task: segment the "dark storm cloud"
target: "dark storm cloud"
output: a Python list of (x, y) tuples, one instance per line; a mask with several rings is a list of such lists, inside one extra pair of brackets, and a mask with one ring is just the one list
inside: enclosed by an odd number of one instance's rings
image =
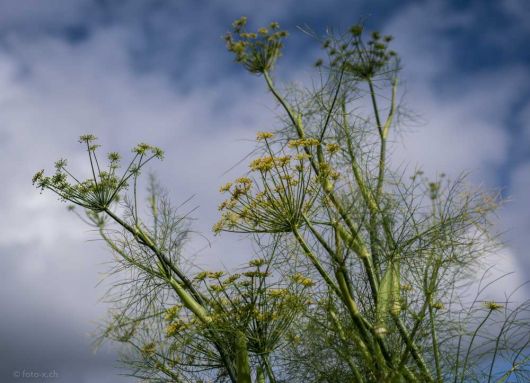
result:
[[(0, 301), (2, 305), (2, 313), (0, 323), (0, 382), (19, 382), (29, 374), (51, 373), (54, 377), (50, 381), (65, 382), (118, 382), (130, 380), (116, 376), (123, 372), (116, 361), (116, 353), (106, 346), (94, 354), (90, 345), (92, 341), (87, 332), (102, 312), (90, 293), (94, 288), (94, 275), (86, 276), (81, 275), (82, 262), (72, 260), (71, 265), (59, 265), (50, 254), (37, 254), (46, 252), (42, 243), (36, 242), (32, 244), (5, 246), (0, 246), (0, 257), (2, 264), (0, 275)], [(38, 277), (38, 261), (39, 255), (47, 256), (52, 267), (47, 270), (44, 278)], [(55, 250), (68, 252), (75, 249), (64, 243), (61, 249)], [(72, 276), (67, 279), (60, 275), (69, 272)], [(47, 379), (28, 378), (34, 381), (43, 381)], [(31, 264), (27, 263), (27, 258), (31, 258)], [(64, 299), (71, 302), (64, 305)]]

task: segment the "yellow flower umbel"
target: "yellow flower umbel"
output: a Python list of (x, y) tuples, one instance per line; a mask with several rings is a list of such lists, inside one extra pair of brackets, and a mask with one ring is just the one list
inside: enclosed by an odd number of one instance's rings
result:
[(259, 141), (266, 140), (274, 137), (274, 134), (270, 132), (258, 132), (256, 136), (256, 139)]
[(169, 324), (166, 328), (166, 335), (167, 337), (171, 337), (177, 334), (182, 331), (186, 330), (190, 327), (190, 323), (186, 322), (182, 320), (178, 320)]
[(235, 55), (236, 62), (241, 63), (250, 73), (263, 73), (271, 71), (277, 59), (281, 54), (281, 49), (283, 46), (282, 39), (287, 36), (287, 31), (279, 31), (279, 23), (271, 23), (268, 28), (261, 28), (255, 33), (246, 32), (245, 28), (247, 23), (247, 17), (242, 17), (233, 23), (233, 31), (226, 34), (225, 38), (227, 49)]
[[(222, 213), (221, 218), (213, 228), (214, 232), (227, 231), (249, 233), (272, 233), (289, 232), (303, 224), (303, 216), (312, 214), (313, 203), (317, 194), (317, 183), (312, 174), (312, 170), (307, 157), (298, 152), (298, 148), (294, 146), (297, 155), (294, 159), (291, 154), (276, 155), (273, 151), (269, 140), (274, 134), (266, 132), (260, 132), (256, 139), (264, 144), (267, 155), (252, 160), (249, 167), (254, 178), (247, 176), (236, 179), (234, 183), (229, 183), (220, 188), (222, 192), (229, 194), (229, 198), (220, 204), (219, 209)], [(313, 139), (305, 139), (299, 145), (314, 145), (319, 140)]]
[(341, 147), (337, 144), (335, 143), (331, 143), (326, 145), (326, 149), (329, 153), (333, 155), (334, 154), (338, 152), (339, 152), (340, 148)]
[(124, 172), (121, 176), (116, 173), (120, 167), (120, 155), (114, 152), (108, 153), (108, 166), (106, 171), (96, 153), (98, 147), (95, 136), (88, 134), (80, 137), (79, 142), (85, 146), (89, 157), (91, 177), (83, 181), (75, 177), (67, 168), (67, 161), (63, 159), (59, 160), (55, 163), (55, 174), (51, 176), (44, 176), (44, 170), (37, 172), (33, 178), (33, 184), (42, 190), (47, 189), (57, 194), (61, 199), (95, 212), (102, 212), (119, 199), (119, 194), (128, 187), (129, 180), (137, 177), (142, 167), (154, 158), (163, 159), (163, 151), (156, 147), (142, 143), (133, 148), (134, 156)]
[(274, 165), (274, 157), (271, 156), (268, 156), (264, 157), (258, 158), (252, 161), (250, 165), (250, 169), (254, 171), (267, 172), (273, 169)]
[[(240, 274), (233, 274), (223, 280), (219, 280), (217, 285), (204, 282), (210, 296), (210, 314), (216, 327), (220, 329), (228, 328), (232, 331), (237, 330), (247, 335), (248, 351), (257, 354), (271, 353), (280, 345), (284, 334), (289, 331), (294, 320), (305, 308), (304, 302), (306, 298), (299, 286), (293, 283), (288, 286), (281, 286), (271, 281), (269, 260), (258, 258), (250, 261), (248, 268)], [(169, 330), (173, 330), (172, 326)]]
[(503, 308), (503, 305), (493, 301), (487, 301), (483, 303), (485, 304), (484, 305), (488, 310), (493, 311), (498, 311)]
[(301, 139), (290, 140), (287, 145), (291, 148), (306, 147), (316, 146), (320, 144), (320, 140), (313, 138), (305, 138)]
[(149, 357), (153, 355), (156, 351), (156, 344), (153, 342), (151, 342), (144, 345), (141, 350), (142, 354), (146, 357)]
[(292, 276), (292, 280), (296, 283), (304, 287), (311, 287), (314, 285), (314, 281), (311, 279), (299, 273), (297, 273)]

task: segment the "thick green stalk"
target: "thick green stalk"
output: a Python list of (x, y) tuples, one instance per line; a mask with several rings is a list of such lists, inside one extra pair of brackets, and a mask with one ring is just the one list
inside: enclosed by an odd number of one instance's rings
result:
[[(383, 190), (384, 181), (386, 166), (386, 148), (388, 133), (390, 127), (393, 119), (395, 108), (395, 100), (397, 85), (397, 80), (394, 81), (392, 88), (391, 107), (387, 118), (383, 127), (382, 125), (374, 87), (371, 78), (368, 78), (368, 81), (373, 110), (376, 120), (377, 128), (380, 138), (380, 148), (379, 155), (378, 174), (376, 190), (374, 198), (375, 206), (380, 206), (381, 198)], [(377, 253), (378, 238), (377, 229), (377, 216), (373, 210), (370, 211), (370, 241), (372, 254), (376, 260), (378, 258)]]
[(236, 383), (252, 383), (251, 378), (251, 374), (249, 358), (247, 346), (247, 342), (245, 334), (241, 331), (237, 331), (235, 335), (235, 339), (236, 379)]
[[(357, 185), (365, 203), (370, 213), (370, 218), (375, 217), (379, 214), (381, 214), (382, 222), (387, 241), (389, 243), (394, 247), (395, 246), (390, 225), (382, 210), (380, 208), (371, 190), (367, 187), (366, 182), (363, 178), (361, 169), (357, 161), (350, 136), (347, 131), (349, 128), (349, 123), (348, 123), (345, 103), (343, 102), (342, 108), (343, 118), (343, 128), (345, 131), (346, 142), (350, 164)], [(371, 222), (369, 227), (371, 231), (370, 234), (371, 237), (375, 235), (373, 232), (373, 222)], [(377, 263), (377, 254), (373, 253), (374, 263)]]
[(170, 277), (169, 282), (181, 300), (185, 307), (186, 307), (196, 315), (203, 323), (207, 324), (211, 322), (212, 320), (205, 309), (193, 298), (183, 286), (172, 277)]
[(404, 340), (413, 357), (425, 378), (429, 382), (433, 382), (433, 379), (429, 371), (425, 362), (412, 338), (408, 333), (406, 328), (401, 319), (397, 315), (392, 315), (392, 316), (401, 336)]
[(267, 375), (269, 379), (269, 383), (276, 383), (276, 379), (273, 371), (268, 359), (268, 355), (265, 355), (262, 359), (267, 372)]
[(395, 102), (397, 86), (398, 82), (397, 79), (393, 81), (391, 103), (389, 114), (383, 127), (381, 122), (375, 91), (371, 77), (368, 81), (373, 110), (376, 120), (377, 127), (380, 137), (380, 146), (379, 169), (377, 186), (376, 197), (376, 201), (379, 201), (381, 195), (385, 173), (386, 159), (386, 143), (389, 129), (393, 120), (395, 112)]
[(339, 288), (333, 281), (329, 275), (320, 263), (316, 256), (311, 250), (295, 226), (292, 230), (295, 237), (298, 242), (302, 248), (304, 253), (315, 267), (326, 283), (330, 289), (334, 291), (338, 296), (342, 296)]
[[(338, 254), (340, 250), (338, 245), (336, 248), (338, 250), (333, 250), (329, 244), (325, 239), (318, 231), (307, 217), (303, 214), (303, 218), (306, 225), (310, 230), (313, 235), (324, 248), (326, 250), (337, 267), (342, 267), (344, 260), (341, 254)], [(353, 288), (346, 272), (346, 270), (342, 270), (346, 285), (349, 292), (350, 297), (353, 297)], [(334, 229), (335, 233), (338, 232)], [(337, 238), (334, 239), (337, 241)]]
[(364, 246), (364, 244), (359, 244), (357, 239), (353, 237), (346, 231), (342, 225), (337, 224), (336, 228), (341, 238), (346, 244), (350, 248), (358, 255), (363, 265), (368, 278), (372, 294), (372, 295), (376, 301), (377, 297), (378, 285), (376, 274), (372, 263), (372, 259), (371, 255), (368, 251)]
[[(335, 276), (341, 293), (339, 297), (343, 302), (348, 310), (353, 322), (360, 332), (363, 339), (369, 344), (373, 343), (368, 331), (371, 331), (371, 327), (359, 311), (358, 307), (353, 298), (351, 286), (350, 286), (346, 269), (344, 267), (344, 260), (342, 254), (342, 249), (340, 245), (340, 238), (336, 229), (335, 232), (336, 250), (334, 251), (307, 218), (304, 217), (306, 223), (313, 234), (330, 255), (335, 264)], [(391, 361), (382, 342), (378, 342), (381, 350), (375, 350), (377, 354), (382, 353), (387, 361)], [(358, 346), (366, 350), (366, 344), (359, 339), (354, 339)]]
[(430, 283), (426, 290), (426, 299), (411, 333), (408, 332), (406, 327), (398, 315), (392, 315), (394, 322), (398, 328), (399, 332), (407, 347), (404, 351), (399, 364), (400, 368), (405, 365), (407, 359), (410, 351), (417, 365), (422, 373), (429, 382), (433, 382), (433, 379), (420, 352), (417, 347), (414, 341), (415, 334), (419, 330), (420, 324), (425, 315), (425, 312), (430, 304), (432, 294), (440, 265), (436, 264), (431, 275)]
[(429, 307), (429, 316), (431, 328), (431, 333), (433, 350), (436, 370), (437, 379), (437, 383), (442, 383), (442, 374), (440, 362), (440, 357), (438, 345), (438, 341), (436, 329), (435, 324), (435, 314), (434, 314), (432, 305), (430, 302)]
[(118, 217), (109, 209), (105, 209), (104, 212), (116, 221), (121, 226), (133, 235), (137, 241), (152, 250), (163, 266), (166, 273), (169, 275), (169, 270), (175, 273), (182, 282), (187, 290), (191, 293), (195, 300), (202, 304), (205, 302), (204, 297), (195, 288), (187, 276), (172, 263), (155, 245), (153, 241), (149, 236), (149, 235), (142, 230), (138, 226), (134, 228)]
[(258, 366), (256, 370), (256, 382), (259, 383), (265, 383), (265, 375), (261, 366)]
[(372, 325), (368, 329), (373, 334), (371, 339), (366, 332), (367, 329), (363, 325), (366, 321), (356, 306), (347, 283), (348, 279), (346, 270), (344, 264), (344, 258), (342, 252), (341, 239), (338, 231), (335, 227), (334, 234), (335, 232), (336, 254), (338, 266), (336, 270), (336, 277), (339, 282), (339, 286), (341, 289), (346, 300), (346, 304), (352, 316), (353, 321), (359, 328), (365, 339), (372, 345), (374, 337), (376, 341), (372, 348), (375, 352), (375, 355), (379, 361), (382, 370), (387, 367), (393, 368), (392, 358), (387, 349), (383, 339), (377, 335)]
[[(337, 210), (341, 218), (345, 223), (354, 238), (356, 238), (356, 241), (348, 241), (347, 243), (351, 245), (353, 250), (362, 258), (371, 256), (362, 242), (357, 229), (345, 210), (342, 205), (335, 196), (332, 190), (327, 190), (325, 193)], [(279, 93), (274, 86), (272, 79), (268, 72), (264, 72), (264, 76), (269, 89), (276, 99), (282, 106), (288, 115), (300, 138), (305, 138), (305, 133), (302, 124), (300, 116), (295, 115), (292, 109), (287, 102)], [(368, 266), (368, 270), (371, 287), (373, 292), (377, 290), (377, 281), (369, 262), (364, 265)], [(320, 174), (319, 167), (311, 156), (311, 165), (317, 176)], [(306, 154), (311, 154), (308, 148), (304, 147)]]
[[(132, 234), (138, 242), (150, 248), (155, 254), (163, 267), (161, 271), (164, 272), (164, 278), (169, 278), (169, 282), (172, 287), (185, 305), (189, 309), (205, 324), (211, 322), (211, 318), (209, 317), (205, 308), (203, 305), (205, 301), (203, 297), (193, 286), (187, 277), (166, 258), (155, 245), (148, 235), (138, 228), (136, 230), (118, 217), (108, 209), (104, 211), (121, 226)], [(219, 342), (213, 341), (215, 347), (219, 353), (232, 382), (237, 382), (235, 373), (232, 364), (223, 347)], [(182, 280), (184, 287), (167, 273), (167, 267), (175, 273)], [(211, 335), (215, 338), (215, 333)], [(118, 249), (114, 245), (113, 248)]]
[[(364, 360), (372, 365), (372, 356), (366, 347), (363, 341), (355, 336), (356, 335), (350, 332), (350, 336), (354, 342), (359, 348), (359, 350), (363, 356)], [(334, 310), (330, 307), (328, 310), (331, 320), (335, 326), (337, 333), (338, 331), (339, 336), (343, 342), (347, 342), (347, 338), (344, 330)], [(362, 382), (364, 381), (353, 359), (349, 354), (341, 352), (340, 346), (337, 351), (345, 358), (353, 373), (356, 377), (357, 381)]]
[(382, 183), (384, 179), (385, 168), (386, 158), (386, 139), (380, 117), (377, 102), (375, 91), (371, 78), (368, 78), (368, 82), (373, 111), (375, 116), (377, 128), (379, 134), (380, 140), (379, 165), (376, 192), (375, 198), (378, 202), (380, 195), (380, 190), (382, 190)]

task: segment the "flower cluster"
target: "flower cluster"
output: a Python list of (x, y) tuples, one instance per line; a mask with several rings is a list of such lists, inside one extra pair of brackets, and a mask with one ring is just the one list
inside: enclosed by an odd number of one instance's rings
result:
[(303, 215), (311, 214), (318, 187), (315, 177), (311, 176), (312, 171), (308, 161), (308, 156), (274, 155), (269, 149), (269, 155), (252, 160), (250, 164), (250, 171), (256, 175), (255, 180), (248, 177), (242, 177), (221, 187), (221, 192), (228, 194), (229, 198), (220, 204), (219, 209), (222, 213), (221, 218), (212, 229), (217, 233), (221, 231), (274, 233), (289, 232), (295, 227), (299, 227), (303, 221)]
[(258, 132), (256, 136), (257, 141), (266, 140), (274, 137), (274, 134), (270, 132)]
[(166, 310), (164, 317), (164, 319), (168, 321), (172, 321), (176, 318), (177, 318), (182, 309), (182, 306), (180, 305), (176, 305)]
[(340, 145), (339, 145), (335, 143), (331, 143), (326, 145), (326, 150), (332, 155), (340, 151)]
[(253, 160), (250, 165), (250, 169), (254, 171), (267, 172), (271, 170), (275, 167), (284, 167), (288, 165), (291, 160), (291, 156), (287, 155), (285, 156), (274, 157), (272, 156), (267, 156)]
[(486, 308), (491, 311), (498, 311), (502, 309), (503, 307), (504, 306), (494, 301), (487, 301), (483, 303)]
[(166, 335), (167, 337), (171, 337), (177, 334), (182, 331), (186, 330), (192, 326), (192, 323), (181, 320), (177, 320), (172, 322), (166, 327)]
[[(269, 271), (269, 264), (267, 260), (259, 258), (250, 261), (247, 269), (238, 274), (234, 274), (222, 279), (217, 279), (215, 283), (209, 283), (204, 279), (204, 285), (209, 291), (209, 314), (212, 319), (210, 326), (215, 326), (218, 330), (227, 332), (240, 331), (246, 334), (249, 352), (260, 353), (270, 353), (277, 347), (283, 338), (282, 334), (288, 331), (293, 321), (306, 307), (304, 293), (306, 287), (295, 282), (288, 286), (279, 286), (271, 281), (273, 277)], [(180, 323), (175, 323), (174, 327), (167, 327), (166, 332), (179, 327)], [(206, 272), (210, 278), (216, 273)]]
[(294, 282), (305, 287), (311, 287), (314, 285), (314, 281), (300, 273), (296, 273), (291, 277)]
[(282, 43), (282, 39), (287, 36), (287, 31), (279, 31), (279, 24), (275, 22), (271, 23), (268, 28), (261, 28), (255, 33), (246, 32), (245, 28), (247, 23), (247, 17), (242, 17), (233, 23), (233, 33), (226, 33), (225, 38), (227, 49), (235, 55), (237, 62), (242, 64), (246, 69), (252, 73), (263, 73), (269, 71), (273, 68), (275, 62), (281, 53)]
[[(355, 25), (350, 28), (350, 38), (347, 42), (342, 39), (336, 41), (332, 39), (325, 40), (323, 48), (326, 49), (331, 61), (331, 67), (336, 68), (350, 74), (359, 79), (366, 80), (378, 75), (392, 71), (391, 64), (397, 64), (397, 57), (395, 52), (388, 49), (388, 45), (392, 40), (392, 36), (383, 36), (378, 32), (372, 32), (368, 41), (366, 42), (362, 39), (363, 31), (363, 25)], [(315, 65), (320, 66), (324, 63), (320, 58)]]
[[(256, 139), (262, 146), (266, 155), (254, 159), (249, 163), (250, 174), (255, 177), (246, 176), (224, 184), (219, 191), (230, 196), (220, 204), (221, 218), (213, 227), (215, 233), (226, 231), (246, 233), (278, 233), (289, 232), (301, 226), (317, 209), (315, 202), (318, 196), (319, 191), (331, 189), (340, 176), (332, 165), (332, 156), (340, 151), (340, 145), (336, 143), (324, 143), (313, 136), (287, 140), (286, 145), (279, 140), (273, 143), (269, 140), (275, 135), (269, 132), (258, 132)], [(275, 145), (281, 146), (279, 150), (274, 149)], [(324, 157), (323, 147), (328, 155)]]
[(57, 194), (61, 199), (83, 207), (92, 211), (99, 212), (104, 210), (119, 199), (119, 194), (128, 187), (129, 179), (138, 175), (142, 167), (153, 158), (163, 159), (163, 151), (159, 148), (143, 143), (133, 148), (134, 157), (123, 174), (118, 176), (117, 172), (120, 167), (120, 155), (114, 151), (107, 155), (108, 163), (107, 171), (101, 168), (96, 152), (99, 145), (95, 144), (96, 137), (92, 135), (82, 135), (78, 141), (86, 146), (89, 158), (92, 177), (82, 181), (74, 176), (67, 168), (67, 162), (64, 158), (55, 162), (55, 174), (46, 177), (43, 170), (37, 172), (32, 179), (34, 185), (42, 190), (47, 189)]
[(303, 138), (301, 139), (297, 139), (291, 140), (287, 143), (289, 148), (308, 147), (313, 146), (317, 146), (321, 143), (318, 139), (312, 138)]
[(157, 350), (156, 345), (154, 342), (150, 342), (145, 344), (144, 344), (141, 349), (142, 354), (146, 357), (149, 357), (153, 355), (156, 351)]
[(430, 199), (435, 200), (439, 197), (440, 190), (440, 186), (441, 186), (440, 182), (429, 182), (428, 184), (429, 190)]
[(222, 271), (218, 271), (214, 272), (210, 271), (204, 271), (199, 273), (195, 276), (195, 280), (199, 281), (203, 281), (207, 279), (220, 279), (224, 274), (224, 272)]

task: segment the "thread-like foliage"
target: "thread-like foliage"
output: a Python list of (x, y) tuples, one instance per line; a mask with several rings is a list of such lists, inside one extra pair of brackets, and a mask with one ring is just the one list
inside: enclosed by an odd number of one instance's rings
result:
[[(226, 199), (219, 207), (221, 217), (212, 230), (217, 234), (232, 232), (246, 234), (260, 252), (237, 272), (199, 270), (193, 267), (184, 247), (191, 233), (188, 215), (173, 207), (157, 182), (151, 178), (148, 194), (149, 217), (141, 216), (136, 188), (142, 168), (154, 158), (163, 158), (162, 150), (144, 143), (137, 146), (125, 171), (119, 172), (120, 155), (110, 152), (106, 171), (99, 164), (94, 136), (86, 135), (79, 140), (87, 147), (91, 177), (82, 181), (68, 170), (66, 160), (57, 161), (55, 175), (36, 174), (33, 181), (41, 189), (54, 191), (60, 198), (85, 209), (89, 221), (116, 256), (113, 275), (121, 279), (108, 294), (115, 305), (101, 331), (101, 340), (109, 339), (124, 344), (124, 361), (130, 365), (132, 375), (145, 381), (190, 382), (206, 381), (259, 382), (500, 382), (530, 380), (528, 302), (495, 302), (484, 298), (490, 271), (483, 267), (484, 258), (499, 247), (489, 219), (499, 202), (497, 197), (469, 187), (463, 178), (449, 180), (443, 175), (430, 181), (421, 171), (399, 173), (389, 165), (387, 157), (389, 138), (397, 128), (400, 59), (389, 47), (393, 38), (374, 32), (366, 37), (362, 25), (356, 25), (343, 35), (322, 38), (324, 57), (315, 63), (316, 79), (312, 88), (294, 88), (282, 92), (272, 75), (287, 35), (276, 22), (249, 33), (246, 18), (240, 18), (226, 36), (227, 48), (247, 71), (261, 77), (280, 109), (281, 125), (274, 131), (257, 133), (256, 146), (247, 173), (220, 188)], [(473, 283), (478, 283), (477, 294), (470, 295)], [(482, 269), (484, 277), (478, 282), (475, 277)]]

